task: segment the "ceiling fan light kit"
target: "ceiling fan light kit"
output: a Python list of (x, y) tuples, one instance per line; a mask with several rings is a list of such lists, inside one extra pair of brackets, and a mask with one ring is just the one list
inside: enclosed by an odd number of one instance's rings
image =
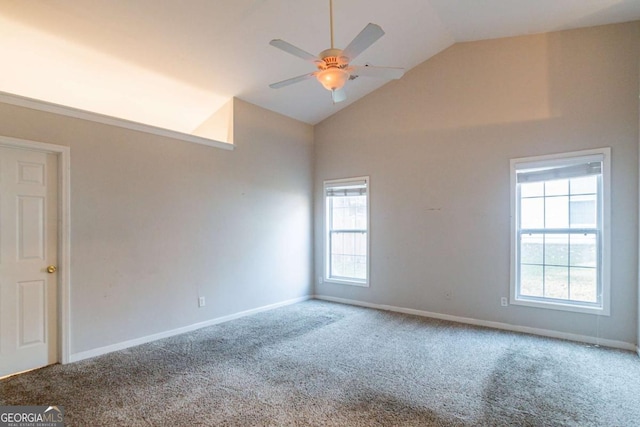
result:
[(350, 74), (343, 69), (337, 68), (330, 68), (318, 72), (316, 76), (318, 81), (323, 85), (325, 89), (332, 91), (342, 89), (349, 78)]
[(276, 89), (315, 77), (326, 89), (332, 92), (332, 99), (334, 103), (341, 102), (346, 99), (346, 94), (343, 88), (348, 80), (360, 76), (375, 77), (387, 79), (399, 79), (404, 73), (403, 68), (363, 66), (350, 65), (350, 62), (385, 34), (380, 26), (370, 23), (364, 28), (344, 50), (334, 48), (333, 39), (333, 11), (332, 0), (330, 0), (330, 24), (331, 48), (322, 51), (317, 57), (289, 43), (279, 39), (272, 40), (270, 44), (290, 54), (312, 63), (317, 67), (318, 71), (284, 80), (270, 85), (270, 87)]

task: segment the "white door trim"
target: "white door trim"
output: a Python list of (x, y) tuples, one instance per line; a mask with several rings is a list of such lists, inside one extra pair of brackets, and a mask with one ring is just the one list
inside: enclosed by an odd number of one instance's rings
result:
[(70, 362), (70, 147), (0, 136), (0, 146), (38, 151), (57, 155), (58, 176), (58, 268), (58, 361), (64, 364)]

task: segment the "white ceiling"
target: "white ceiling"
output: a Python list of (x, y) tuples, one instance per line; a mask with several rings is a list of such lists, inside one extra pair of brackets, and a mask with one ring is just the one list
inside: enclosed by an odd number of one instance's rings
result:
[[(314, 125), (387, 82), (363, 76), (347, 84), (348, 101), (333, 106), (330, 94), (314, 80), (275, 90), (268, 87), (270, 83), (313, 71), (313, 65), (268, 45), (271, 39), (280, 38), (314, 54), (330, 47), (328, 0), (37, 0), (30, 1), (0, 0), (0, 54), (3, 59), (0, 69), (0, 91), (16, 94), (190, 133), (233, 96)], [(408, 70), (456, 42), (536, 33), (640, 19), (640, 0), (334, 0), (335, 47), (344, 48), (368, 22), (378, 23), (387, 34), (356, 59), (357, 64), (404, 67)]]

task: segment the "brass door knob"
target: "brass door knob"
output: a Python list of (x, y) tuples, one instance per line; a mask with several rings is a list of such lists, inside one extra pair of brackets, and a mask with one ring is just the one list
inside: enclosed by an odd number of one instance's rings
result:
[(53, 265), (51, 265), (47, 267), (47, 272), (50, 273), (55, 273), (57, 271), (57, 267)]

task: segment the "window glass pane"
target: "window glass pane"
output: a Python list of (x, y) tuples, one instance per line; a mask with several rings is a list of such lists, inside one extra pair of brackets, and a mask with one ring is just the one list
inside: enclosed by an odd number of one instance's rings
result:
[(565, 195), (569, 195), (569, 180), (565, 179), (560, 180), (545, 181), (545, 196)]
[(364, 280), (366, 279), (366, 258), (367, 254), (366, 237), (366, 233), (360, 232), (332, 232), (330, 236), (331, 277), (337, 277), (354, 278)]
[(595, 234), (572, 234), (570, 237), (570, 250), (569, 257), (571, 266), (588, 267), (597, 267), (597, 240)]
[(343, 233), (333, 233), (333, 237), (332, 241), (336, 242), (334, 247), (335, 251), (332, 250), (332, 254), (349, 255), (354, 253), (354, 248), (355, 244), (352, 233), (347, 234)]
[(331, 229), (337, 229), (344, 228), (345, 217), (344, 213), (343, 198), (341, 197), (332, 197), (331, 199), (330, 226)]
[(366, 280), (365, 270), (360, 266), (366, 265), (366, 261), (359, 257), (352, 255), (331, 255), (332, 259), (332, 270), (331, 277), (338, 278), (344, 278)]
[(544, 253), (544, 261), (545, 265), (566, 266), (568, 265), (569, 241), (569, 234), (546, 234), (545, 236)]
[(574, 301), (592, 302), (597, 303), (597, 277), (595, 268), (572, 268), (570, 270), (570, 299)]
[(570, 196), (570, 220), (572, 228), (595, 228), (597, 225), (597, 203), (596, 194), (592, 195)]
[(353, 277), (356, 278), (363, 280), (366, 280), (367, 275), (366, 266), (367, 266), (366, 261), (366, 257), (361, 256), (356, 258), (355, 263), (355, 272)]
[(597, 191), (597, 175), (592, 175), (579, 178), (575, 178), (570, 180), (570, 193), (574, 195), (577, 194), (595, 194)]
[(366, 200), (366, 196), (360, 196), (357, 201), (356, 216), (356, 229), (367, 229), (367, 213)]
[(535, 182), (533, 183), (524, 183), (520, 184), (521, 197), (525, 198), (528, 197), (540, 197), (544, 196), (544, 182)]
[(520, 294), (524, 296), (543, 297), (543, 267), (535, 265), (522, 265), (520, 271)]
[[(339, 255), (331, 254), (330, 257), (330, 269), (331, 267), (330, 277), (340, 276), (337, 272), (344, 273), (345, 269), (344, 263), (345, 264), (343, 255)], [(345, 277), (344, 274), (342, 276)]]
[(544, 262), (543, 256), (544, 240), (544, 234), (522, 234), (521, 238), (520, 257), (521, 263), (526, 264), (538, 264), (542, 265)]
[(348, 197), (332, 197), (333, 202), (332, 219), (332, 229), (344, 229), (348, 227), (349, 218), (348, 205)]
[(568, 290), (568, 279), (569, 267), (558, 267), (548, 266), (545, 267), (544, 282), (544, 297), (559, 299), (568, 299), (569, 295)]
[(334, 230), (357, 229), (366, 229), (366, 196), (348, 196), (346, 197), (332, 197), (331, 228)]
[(545, 228), (568, 228), (569, 224), (568, 206), (569, 198), (566, 196), (559, 196), (555, 197), (545, 197)]
[(521, 229), (544, 228), (544, 198), (540, 197), (541, 198), (534, 198), (522, 199), (520, 208), (521, 208), (520, 216), (521, 220)]
[(367, 253), (367, 237), (366, 233), (363, 232), (356, 235), (355, 237), (354, 254), (366, 257)]

